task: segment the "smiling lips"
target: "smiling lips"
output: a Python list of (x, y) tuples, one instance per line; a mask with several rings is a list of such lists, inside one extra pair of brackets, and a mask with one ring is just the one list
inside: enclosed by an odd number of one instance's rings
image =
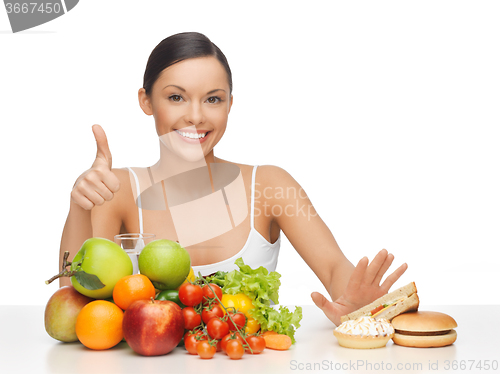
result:
[(203, 130), (199, 130), (195, 132), (193, 131), (185, 131), (175, 130), (176, 133), (180, 135), (181, 138), (185, 141), (189, 143), (201, 143), (205, 141), (207, 137), (208, 134), (210, 134), (210, 131)]

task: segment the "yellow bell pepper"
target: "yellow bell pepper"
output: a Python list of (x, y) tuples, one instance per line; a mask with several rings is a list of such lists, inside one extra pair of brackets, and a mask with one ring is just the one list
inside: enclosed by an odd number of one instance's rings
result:
[(249, 318), (248, 310), (255, 308), (254, 307), (250, 298), (244, 294), (228, 295), (230, 294), (223, 294), (221, 301), (225, 308), (233, 307), (243, 313)]
[[(249, 310), (254, 308), (252, 301), (247, 295), (243, 294), (230, 295), (228, 294), (223, 294), (221, 301), (222, 305), (226, 308), (233, 307), (243, 313), (244, 313), (247, 318), (247, 326), (245, 330), (248, 334), (257, 332), (260, 328), (260, 324), (249, 314)], [(225, 309), (224, 312), (225, 315)]]
[(246, 333), (248, 334), (252, 334), (257, 332), (260, 328), (260, 324), (254, 318), (250, 317), (248, 317), (247, 324), (245, 330)]

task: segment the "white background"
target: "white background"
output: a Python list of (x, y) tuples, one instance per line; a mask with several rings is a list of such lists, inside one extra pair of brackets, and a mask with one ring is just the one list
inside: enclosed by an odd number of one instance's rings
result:
[[(233, 71), (234, 100), (227, 131), (214, 153), (219, 157), (246, 164), (275, 164), (287, 170), (303, 187), (349, 259), (354, 263), (366, 255), (371, 259), (383, 247), (397, 256), (391, 270), (406, 261), (410, 268), (395, 287), (415, 280), (422, 304), (500, 304), (498, 266), (500, 214), (499, 140), (500, 58), (500, 4), (495, 1), (360, 1), (336, 2), (134, 1), (84, 1), (63, 17), (25, 32), (12, 34), (6, 13), (0, 6), (0, 87), (2, 234), (1, 293), (0, 304), (45, 304), (58, 285), (43, 282), (57, 272), (60, 238), (69, 207), (70, 191), (77, 177), (93, 163), (96, 149), (91, 126), (98, 122), (107, 133), (115, 167), (153, 165), (160, 155), (153, 119), (143, 114), (136, 99), (150, 52), (163, 38), (181, 31), (204, 32), (225, 54)], [(287, 305), (312, 304), (309, 293), (325, 289), (283, 235), (278, 270), (282, 275), (280, 302)]]

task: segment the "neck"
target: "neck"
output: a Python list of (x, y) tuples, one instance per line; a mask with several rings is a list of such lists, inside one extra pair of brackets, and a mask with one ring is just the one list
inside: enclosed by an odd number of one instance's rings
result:
[(186, 160), (170, 150), (160, 140), (160, 158), (157, 163), (150, 167), (155, 182), (157, 182), (182, 173), (186, 171), (208, 166), (212, 163), (216, 163), (216, 160), (213, 149), (204, 157), (196, 161), (192, 161)]

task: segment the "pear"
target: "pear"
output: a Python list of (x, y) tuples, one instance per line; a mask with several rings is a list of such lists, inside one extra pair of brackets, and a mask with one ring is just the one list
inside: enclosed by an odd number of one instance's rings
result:
[(51, 297), (48, 302), (45, 309), (45, 328), (47, 332), (52, 338), (65, 342), (73, 342), (78, 340), (75, 330), (76, 319), (81, 309), (88, 303), (94, 299), (83, 295), (77, 291), (73, 286), (64, 286), (56, 291)]

